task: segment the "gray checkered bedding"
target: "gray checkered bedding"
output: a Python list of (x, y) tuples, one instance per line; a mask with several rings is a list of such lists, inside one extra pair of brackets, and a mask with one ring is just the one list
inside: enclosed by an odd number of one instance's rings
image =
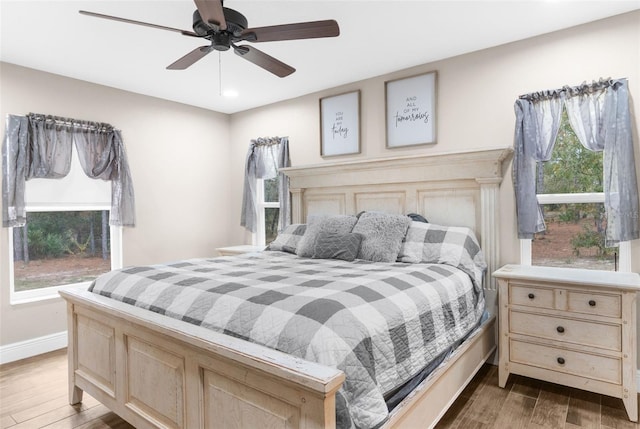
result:
[(98, 278), (90, 288), (93, 292), (159, 313), (270, 347), (312, 361), (338, 368), (345, 372), (346, 379), (336, 398), (337, 425), (341, 428), (375, 428), (389, 417), (383, 395), (410, 379), (442, 351), (469, 332), (481, 318), (484, 308), (484, 298), (466, 273), (452, 266), (433, 264), (378, 263), (360, 260), (350, 261), (299, 258), (289, 253), (272, 251), (231, 257), (190, 260), (164, 265), (134, 267), (113, 271)]

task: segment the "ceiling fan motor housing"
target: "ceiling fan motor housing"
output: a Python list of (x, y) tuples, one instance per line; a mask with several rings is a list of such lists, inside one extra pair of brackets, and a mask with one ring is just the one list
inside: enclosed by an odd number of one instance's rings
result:
[(226, 22), (227, 28), (226, 30), (221, 31), (214, 27), (203, 21), (198, 10), (196, 9), (193, 14), (193, 31), (200, 36), (211, 40), (211, 36), (215, 33), (225, 32), (237, 37), (244, 30), (248, 27), (248, 22), (245, 16), (238, 12), (232, 9), (224, 7), (223, 10)]

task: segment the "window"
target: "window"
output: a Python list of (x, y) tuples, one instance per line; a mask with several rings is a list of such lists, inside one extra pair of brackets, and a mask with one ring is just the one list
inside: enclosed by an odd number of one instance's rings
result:
[(10, 298), (12, 304), (57, 297), (60, 289), (72, 286), (86, 286), (99, 274), (122, 266), (121, 249), (121, 227), (109, 227), (109, 216), (111, 205), (111, 182), (92, 179), (84, 175), (74, 150), (70, 174), (61, 179), (34, 179), (27, 181), (25, 196), (27, 222), (24, 227), (11, 228), (9, 232), (9, 254), (12, 259), (9, 272), (11, 281)]
[(278, 230), (279, 210), (278, 189), (279, 181), (278, 176), (271, 179), (257, 179), (257, 214), (258, 212), (257, 226), (254, 240), (256, 245), (264, 246), (270, 243), (276, 238)]
[(603, 180), (603, 152), (593, 152), (583, 147), (570, 126), (566, 113), (564, 111), (561, 124), (552, 154), (551, 160), (537, 165), (537, 197), (542, 210), (546, 226), (546, 231), (536, 234), (532, 240), (522, 240), (522, 263), (543, 266), (552, 266), (607, 270), (630, 270), (630, 250), (629, 243), (621, 243), (619, 248), (605, 248), (605, 234), (607, 223), (604, 205)]

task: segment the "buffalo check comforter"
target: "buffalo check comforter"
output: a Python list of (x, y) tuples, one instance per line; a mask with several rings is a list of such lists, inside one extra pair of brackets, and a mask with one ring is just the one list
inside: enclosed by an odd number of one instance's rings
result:
[(459, 268), (442, 264), (377, 263), (361, 260), (352, 262), (301, 258), (285, 252), (267, 251), (239, 256), (188, 260), (164, 265), (140, 266), (116, 270), (99, 277), (89, 289), (95, 293), (269, 347), (302, 358), (337, 368), (345, 372), (346, 379), (336, 398), (337, 425), (341, 428), (374, 428), (385, 422), (389, 414), (383, 395), (408, 381), (432, 360), (472, 330), (481, 318), (484, 308), (482, 290), (471, 277)]

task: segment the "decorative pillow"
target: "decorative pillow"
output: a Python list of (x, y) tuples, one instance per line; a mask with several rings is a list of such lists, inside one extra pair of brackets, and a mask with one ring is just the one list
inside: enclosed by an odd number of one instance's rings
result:
[(476, 237), (472, 230), (466, 227), (449, 227), (414, 221), (410, 225), (398, 256), (398, 261), (410, 263), (435, 263), (451, 265), (460, 269), (470, 275), (478, 287), (482, 284), (483, 274), (487, 267), (483, 254)]
[(298, 245), (307, 228), (307, 224), (291, 224), (283, 229), (278, 235), (274, 241), (269, 244), (265, 250), (278, 251), (282, 251), (295, 254)]
[(323, 259), (339, 259), (347, 261), (352, 261), (357, 258), (363, 237), (361, 234), (353, 233), (342, 234), (330, 232), (320, 232), (317, 237), (314, 245), (312, 258)]
[(404, 215), (396, 215), (377, 212), (365, 212), (359, 218), (352, 232), (362, 234), (364, 237), (359, 251), (358, 258), (376, 262), (396, 262), (404, 236), (412, 219)]
[(307, 227), (306, 231), (298, 244), (296, 255), (303, 257), (312, 257), (314, 245), (318, 235), (321, 232), (331, 232), (341, 234), (350, 233), (356, 223), (357, 219), (355, 216), (343, 215), (327, 216), (329, 215), (309, 215), (307, 222)]

